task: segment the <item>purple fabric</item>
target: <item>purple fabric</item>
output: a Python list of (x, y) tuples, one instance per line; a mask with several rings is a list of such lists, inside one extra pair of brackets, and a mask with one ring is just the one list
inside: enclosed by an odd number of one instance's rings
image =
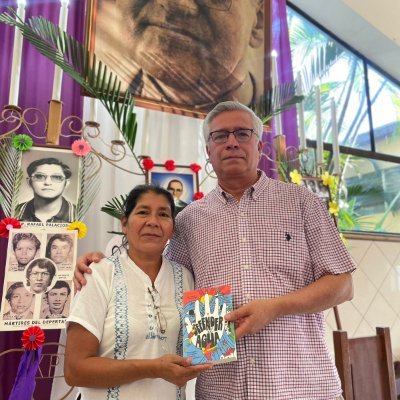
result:
[(9, 397), (9, 400), (31, 400), (36, 386), (35, 378), (39, 365), (41, 355), (42, 351), (42, 346), (38, 350), (28, 351), (30, 350), (25, 350), (22, 356), (19, 364), (15, 382)]
[[(48, 103), (52, 95), (54, 64), (43, 56), (30, 44), (24, 41), (23, 48), (19, 101), (19, 106), (23, 108), (32, 107), (38, 108), (46, 114), (48, 113)], [(0, 23), (0, 87), (0, 108), (8, 104), (13, 43), (14, 39), (14, 28)], [(69, 115), (82, 116), (83, 106), (83, 99), (80, 95), (80, 87), (64, 74), (63, 79), (61, 99), (64, 103), (63, 118)], [(43, 16), (58, 24), (60, 5), (59, 1), (39, 0), (29, 0), (26, 9), (26, 20), (32, 16)], [(0, 399), (8, 398), (18, 366), (17, 358), (8, 356), (0, 357)], [(78, 40), (83, 41), (85, 0), (71, 0), (69, 8), (68, 31)], [(17, 332), (0, 332), (0, 352), (12, 348), (21, 348), (21, 331)], [(2, 291), (6, 258), (7, 240), (0, 237), (0, 291)], [(35, 395), (36, 399), (46, 399), (50, 398), (51, 385), (43, 383), (37, 387)], [(46, 341), (56, 343), (59, 339), (59, 330), (46, 330)], [(16, 1), (1, 2), (0, 12), (6, 11), (6, 6), (13, 6), (16, 10)], [(67, 146), (75, 139), (67, 138), (60, 138), (60, 145)], [(0, 134), (5, 132), (4, 124), (0, 128)], [(20, 133), (28, 133), (22, 129)], [(48, 379), (41, 382), (50, 382)], [(0, 218), (4, 217), (1, 213)]]
[[(287, 20), (286, 7), (286, 0), (272, 0), (273, 9), (272, 10), (273, 22), (272, 29), (273, 47), (278, 53), (277, 63), (278, 65), (278, 83), (293, 82), (293, 73), (291, 57), (291, 53)], [(286, 136), (286, 142), (287, 146), (293, 146), (297, 148), (298, 146), (297, 119), (296, 108), (294, 107), (282, 114), (282, 131)]]
[[(286, 10), (286, 0), (272, 0), (272, 49), (276, 50), (278, 54), (277, 62), (278, 66), (278, 84), (293, 81), (293, 75), (289, 37)], [(286, 137), (286, 147), (292, 146), (298, 148), (297, 116), (295, 106), (281, 115), (282, 125), (282, 132)], [(265, 172), (270, 177), (277, 179), (276, 167), (273, 162), (269, 161), (266, 157), (262, 157), (259, 164), (259, 168)], [(273, 145), (273, 137), (275, 134), (275, 125), (273, 121), (272, 126), (272, 134), (263, 133), (263, 143), (269, 143), (264, 145), (263, 151), (266, 155)], [(273, 150), (269, 158), (274, 158)]]

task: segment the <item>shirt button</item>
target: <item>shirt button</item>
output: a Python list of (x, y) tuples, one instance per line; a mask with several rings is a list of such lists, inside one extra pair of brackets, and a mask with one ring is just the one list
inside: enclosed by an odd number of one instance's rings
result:
[(246, 270), (250, 270), (251, 269), (251, 265), (243, 265), (243, 269)]
[(245, 295), (246, 300), (251, 300), (251, 294), (247, 293)]
[(247, 241), (246, 237), (242, 237), (241, 240), (242, 242), (246, 242)]
[(251, 365), (255, 365), (256, 361), (257, 360), (253, 357), (252, 356), (249, 360), (249, 361)]

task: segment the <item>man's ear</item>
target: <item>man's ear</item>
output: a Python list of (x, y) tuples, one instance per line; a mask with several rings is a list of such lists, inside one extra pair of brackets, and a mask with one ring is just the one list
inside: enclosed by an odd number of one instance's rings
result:
[(264, 0), (259, 0), (257, 5), (255, 5), (255, 12), (256, 12), (254, 21), (251, 33), (249, 44), (252, 48), (258, 48), (262, 44), (264, 37), (264, 28), (265, 24), (264, 17)]
[(65, 189), (69, 186), (70, 182), (70, 179), (66, 179), (65, 181), (65, 185), (64, 189)]
[(262, 155), (262, 148), (263, 146), (261, 140), (258, 141), (258, 147), (257, 145), (259, 154), (259, 159), (261, 159)]
[(28, 185), (32, 188), (31, 179), (31, 177), (27, 177), (26, 180)]
[(206, 150), (208, 158), (210, 155), (210, 151), (207, 143), (206, 145)]

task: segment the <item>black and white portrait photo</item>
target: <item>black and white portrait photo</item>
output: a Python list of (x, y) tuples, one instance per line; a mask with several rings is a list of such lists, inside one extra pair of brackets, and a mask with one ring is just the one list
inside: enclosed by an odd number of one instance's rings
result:
[(329, 202), (331, 201), (331, 197), (329, 189), (329, 187), (324, 185), (323, 184), (322, 180), (319, 178), (305, 178), (303, 177), (304, 186), (314, 193), (323, 201), (327, 208), (328, 210), (329, 208)]
[(23, 182), (18, 197), (17, 207), (14, 213), (15, 217), (22, 221), (49, 223), (69, 223), (75, 220), (76, 208), (79, 192), (78, 180), (79, 162), (79, 158), (74, 155), (71, 151), (65, 150), (35, 147), (30, 150), (23, 153), (21, 160), (21, 167), (23, 171)]
[(93, 18), (88, 25), (93, 31), (85, 36), (91, 40), (89, 44), (98, 59), (105, 63), (122, 81), (122, 91), (129, 90), (138, 99), (144, 99), (143, 107), (150, 101), (194, 109), (207, 110), (220, 101), (229, 100), (236, 100), (246, 104), (254, 103), (265, 91), (265, 77), (269, 75), (269, 57), (264, 57), (271, 52), (270, 17), (270, 0), (240, 1), (227, 0), (194, 2), (147, 0), (92, 0), (93, 10)]
[(40, 319), (46, 319), (67, 318), (69, 315), (69, 309), (71, 297), (71, 281), (58, 280), (50, 290), (44, 294), (42, 298)]
[(34, 259), (39, 257), (43, 239), (43, 233), (21, 232), (19, 230), (15, 230), (11, 232), (10, 238), (11, 246), (11, 250), (8, 255), (8, 265), (10, 271), (24, 271), (26, 266)]
[(53, 234), (47, 234), (46, 257), (52, 260), (57, 266), (58, 270), (63, 271), (70, 270), (75, 261), (74, 253), (76, 236), (71, 234), (61, 233), (57, 233)]

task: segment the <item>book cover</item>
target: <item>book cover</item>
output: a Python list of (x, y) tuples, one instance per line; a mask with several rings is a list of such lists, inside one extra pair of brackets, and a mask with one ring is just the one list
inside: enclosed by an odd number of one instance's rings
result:
[(233, 322), (225, 321), (224, 315), (232, 311), (233, 306), (230, 286), (221, 286), (219, 287), (209, 288), (196, 290), (183, 293), (183, 357), (192, 357), (192, 364), (213, 363), (222, 363), (236, 360), (236, 342)]

